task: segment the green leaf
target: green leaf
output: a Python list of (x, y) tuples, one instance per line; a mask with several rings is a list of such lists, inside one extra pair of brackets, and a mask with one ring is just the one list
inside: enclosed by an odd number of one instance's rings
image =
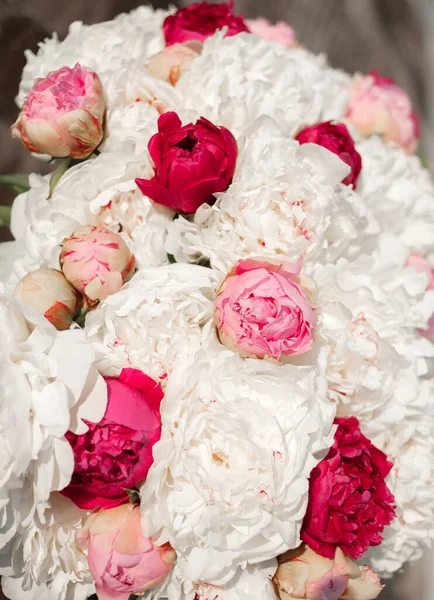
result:
[(25, 174), (7, 174), (5, 175), (0, 175), (0, 185), (4, 185), (11, 188), (18, 194), (28, 191), (30, 189), (29, 180), (29, 175)]
[(130, 489), (124, 488), (124, 490), (127, 494), (129, 497), (129, 499), (130, 503), (134, 504), (140, 501), (140, 498), (138, 490), (134, 489)]
[(11, 207), (7, 206), (0, 206), (0, 226), (10, 227), (11, 211)]
[(432, 170), (433, 169), (433, 165), (425, 158), (426, 157), (420, 156), (420, 159), (422, 164), (424, 168), (428, 170)]
[(173, 255), (168, 253), (168, 255), (167, 253), (168, 259), (170, 264), (176, 264), (177, 262), (174, 257)]
[(47, 199), (51, 198), (55, 188), (62, 177), (71, 165), (72, 159), (69, 157), (60, 162), (60, 163), (53, 173), (50, 182), (50, 188), (49, 195)]

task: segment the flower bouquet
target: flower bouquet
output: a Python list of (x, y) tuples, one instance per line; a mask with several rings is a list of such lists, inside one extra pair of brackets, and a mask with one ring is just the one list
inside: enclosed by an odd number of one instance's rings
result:
[(13, 600), (84, 600), (96, 593), (100, 600), (128, 600), (132, 595), (171, 600), (372, 600), (381, 593), (384, 579), (421, 554), (434, 538), (433, 447), (434, 186), (415, 152), (419, 131), (409, 98), (394, 82), (375, 73), (351, 76), (335, 69), (300, 45), (289, 25), (245, 20), (228, 4), (202, 4), (175, 11), (154, 11), (146, 6), (99, 25), (72, 24), (66, 40), (45, 39), (36, 55), (28, 52), (17, 101), (21, 111), (11, 133), (32, 152), (56, 163), (50, 176), (30, 175), (28, 188), (14, 202), (10, 224), (16, 242), (1, 245), (0, 336), (1, 361), (0, 416), (1, 437), (0, 570), (4, 594)]

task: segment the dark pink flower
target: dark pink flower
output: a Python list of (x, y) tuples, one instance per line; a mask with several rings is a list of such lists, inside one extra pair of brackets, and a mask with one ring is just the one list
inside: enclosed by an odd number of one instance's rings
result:
[(242, 32), (250, 32), (242, 16), (236, 16), (233, 11), (233, 2), (217, 4), (209, 4), (206, 2), (200, 2), (178, 10), (174, 14), (167, 17), (164, 22), (163, 29), (167, 46), (192, 40), (203, 41), (214, 34), (218, 30), (224, 27), (228, 27), (227, 36), (232, 36)]
[(182, 125), (176, 112), (169, 112), (160, 116), (158, 123), (158, 133), (151, 138), (148, 148), (155, 165), (155, 174), (152, 180), (136, 179), (136, 183), (143, 193), (157, 203), (170, 207), (177, 211), (185, 213), (193, 213), (204, 203), (212, 204), (215, 200), (213, 194), (225, 191), (230, 184), (234, 173), (238, 151), (236, 141), (230, 131), (223, 127), (218, 127), (202, 117), (194, 124)]
[(311, 472), (309, 490), (309, 502), (300, 537), (317, 553), (328, 558), (334, 558), (337, 547), (355, 560), (361, 557), (369, 547), (379, 545), (382, 540), (381, 534), (385, 526), (389, 525), (395, 516), (394, 498), (386, 484), (385, 480), (392, 467), (385, 454), (375, 447), (370, 440), (363, 435), (356, 417), (336, 419), (337, 429), (334, 443), (326, 458)]
[(322, 146), (335, 154), (351, 168), (351, 173), (341, 182), (347, 185), (352, 185), (355, 190), (356, 184), (362, 168), (362, 159), (355, 147), (354, 142), (347, 128), (344, 124), (333, 124), (330, 122), (323, 122), (304, 129), (298, 134), (296, 139), (300, 144), (313, 143)]
[(152, 447), (159, 440), (161, 434), (160, 405), (163, 395), (161, 386), (139, 370), (127, 368), (122, 370), (119, 378), (105, 378), (108, 391), (108, 403), (104, 418), (98, 424), (87, 422), (89, 429), (87, 433), (78, 436), (68, 431), (66, 436), (74, 451), (75, 466), (71, 482), (61, 493), (82, 509), (91, 510), (98, 507), (109, 508), (120, 505), (129, 499), (125, 490), (133, 488), (145, 479), (153, 462)]

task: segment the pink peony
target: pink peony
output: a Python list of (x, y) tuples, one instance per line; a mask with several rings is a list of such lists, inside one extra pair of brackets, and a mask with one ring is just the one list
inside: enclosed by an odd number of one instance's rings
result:
[(204, 203), (212, 204), (215, 200), (214, 194), (225, 191), (230, 184), (234, 173), (238, 151), (235, 138), (225, 127), (217, 127), (203, 117), (194, 124), (190, 124), (183, 127), (177, 113), (169, 112), (159, 117), (158, 124), (158, 133), (151, 138), (148, 148), (155, 165), (155, 174), (152, 180), (136, 179), (137, 184), (141, 191), (155, 202), (172, 208), (177, 211), (185, 213), (193, 213)]
[(89, 226), (84, 226), (75, 230), (69, 238), (63, 240), (60, 262), (63, 273), (70, 283), (85, 296), (90, 305), (94, 304), (119, 291), (124, 283), (133, 276), (135, 268), (135, 259), (126, 244), (119, 235), (101, 227)]
[(47, 318), (58, 330), (65, 330), (69, 328), (81, 304), (81, 296), (60, 271), (54, 269), (42, 268), (27, 274), (17, 285), (14, 291), (14, 296), (25, 304), (32, 307)]
[(200, 54), (202, 49), (201, 42), (191, 41), (184, 43), (176, 44), (167, 47), (163, 50), (150, 58), (146, 64), (146, 68), (151, 75), (156, 78), (168, 82), (174, 87), (183, 73)]
[(156, 546), (152, 540), (144, 538), (142, 532), (140, 511), (139, 507), (131, 504), (125, 505), (94, 513), (87, 519), (82, 530), (77, 534), (77, 541), (84, 547), (87, 543), (89, 568), (95, 581), (96, 590), (99, 600), (128, 600), (131, 594), (140, 594), (161, 584), (170, 572), (176, 559), (176, 554), (169, 544), (161, 547)]
[(293, 47), (298, 47), (299, 45), (296, 39), (294, 29), (286, 23), (281, 20), (274, 25), (266, 19), (262, 18), (256, 18), (258, 19), (247, 20), (246, 23), (252, 33), (266, 40), (278, 43), (288, 48)]
[(145, 479), (153, 462), (152, 447), (160, 438), (161, 431), (160, 412), (160, 404), (163, 397), (161, 386), (137, 369), (125, 368), (118, 378), (105, 377), (108, 393), (108, 405), (103, 419), (98, 424), (87, 422), (89, 429), (87, 433), (80, 435), (67, 432), (66, 436), (73, 449), (75, 461), (74, 470), (71, 482), (61, 493), (72, 500), (79, 508), (91, 510), (97, 507), (110, 508), (128, 501), (128, 495), (125, 490), (133, 488)]
[(366, 76), (360, 76), (356, 78), (350, 92), (347, 116), (348, 120), (358, 128), (362, 135), (367, 136), (375, 134), (382, 135), (385, 142), (394, 142), (398, 144), (410, 153), (416, 150), (420, 133), (418, 117), (413, 110), (411, 101), (407, 93), (394, 83), (392, 79), (379, 76), (374, 70)]
[(217, 293), (215, 301), (215, 319), (221, 342), (230, 349), (236, 351), (243, 357), (272, 358), (279, 361), (282, 357), (297, 355), (308, 351), (313, 346), (314, 312), (309, 302), (308, 293), (301, 285), (299, 276), (301, 265), (274, 264), (256, 259), (241, 260), (227, 276)]
[(277, 595), (282, 600), (304, 599), (309, 600), (375, 600), (383, 589), (378, 575), (371, 569), (365, 566), (360, 567), (348, 557), (338, 547), (332, 559), (325, 558), (315, 552), (304, 543), (298, 549), (292, 550), (279, 557), (279, 567), (273, 579)]
[(163, 26), (163, 30), (167, 46), (192, 40), (203, 41), (214, 34), (218, 30), (224, 27), (228, 27), (227, 36), (232, 36), (242, 32), (250, 32), (242, 16), (235, 16), (233, 10), (233, 2), (217, 4), (209, 4), (206, 2), (200, 2), (178, 10), (174, 14), (167, 17), (164, 22)]
[(334, 443), (325, 459), (311, 471), (309, 490), (309, 502), (300, 537), (316, 552), (322, 556), (333, 559), (337, 548), (355, 560), (361, 557), (369, 547), (379, 545), (382, 540), (380, 533), (391, 523), (395, 515), (394, 497), (386, 485), (385, 480), (393, 466), (385, 454), (378, 449), (361, 433), (357, 418), (336, 418), (337, 429)]
[(355, 147), (354, 142), (347, 128), (344, 124), (333, 124), (330, 122), (324, 122), (305, 128), (295, 137), (300, 144), (313, 143), (321, 146), (336, 154), (345, 163), (351, 168), (351, 173), (341, 182), (346, 185), (350, 185), (355, 189), (362, 167), (362, 159)]
[(105, 104), (101, 82), (95, 72), (77, 63), (73, 68), (65, 67), (51, 73), (42, 79), (37, 79), (32, 89), (25, 100), (20, 114), (12, 129), (12, 136), (20, 140), (31, 152), (47, 154), (53, 157), (69, 157), (83, 159), (90, 155), (102, 140)]
[[(434, 266), (430, 265), (428, 261), (422, 257), (417, 255), (413, 255), (408, 258), (407, 264), (414, 267), (419, 272), (425, 273), (427, 277), (427, 284), (426, 291), (434, 290)], [(422, 335), (430, 339), (434, 339), (434, 313), (429, 320), (427, 329), (424, 330), (420, 329), (419, 332)]]

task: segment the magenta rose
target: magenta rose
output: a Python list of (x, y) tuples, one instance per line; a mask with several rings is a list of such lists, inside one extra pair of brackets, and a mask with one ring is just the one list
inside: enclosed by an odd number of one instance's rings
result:
[(220, 340), (227, 347), (245, 357), (270, 358), (281, 361), (282, 357), (297, 355), (308, 351), (312, 347), (314, 326), (314, 311), (310, 304), (307, 291), (300, 283), (300, 265), (282, 264), (275, 264), (257, 259), (247, 259), (239, 262), (227, 276), (217, 293), (215, 301), (215, 318)]
[(128, 501), (128, 495), (125, 490), (133, 488), (145, 479), (153, 462), (152, 447), (161, 437), (160, 403), (163, 397), (162, 387), (139, 370), (127, 368), (122, 370), (119, 378), (105, 378), (108, 392), (108, 402), (105, 416), (98, 424), (87, 422), (89, 431), (79, 436), (67, 431), (66, 437), (73, 448), (75, 464), (71, 482), (61, 493), (72, 500), (80, 508), (90, 510), (97, 508), (111, 508)]
[(362, 166), (362, 159), (360, 155), (357, 151), (353, 140), (347, 128), (344, 124), (333, 124), (330, 122), (323, 122), (304, 129), (297, 135), (296, 139), (300, 144), (313, 143), (322, 146), (335, 154), (351, 168), (351, 172), (342, 182), (343, 184), (350, 185), (355, 189)]
[(193, 4), (178, 10), (174, 14), (167, 17), (164, 22), (163, 26), (163, 30), (167, 46), (192, 40), (203, 41), (214, 34), (217, 30), (227, 27), (228, 29), (226, 36), (232, 36), (244, 32), (250, 32), (242, 16), (236, 16), (233, 11), (233, 2), (217, 4), (209, 4), (205, 2)]
[(135, 179), (140, 191), (155, 202), (172, 208), (183, 213), (193, 213), (204, 203), (212, 204), (215, 200), (213, 194), (225, 191), (232, 181), (237, 158), (237, 143), (230, 131), (223, 127), (217, 127), (203, 117), (194, 124), (182, 125), (176, 112), (169, 112), (160, 116), (158, 123), (158, 133), (151, 138), (148, 146), (151, 157), (155, 164), (155, 175), (151, 180)]
[(382, 541), (381, 534), (386, 526), (391, 523), (395, 515), (395, 500), (385, 481), (392, 467), (385, 454), (375, 447), (370, 440), (363, 435), (356, 417), (336, 419), (337, 429), (334, 443), (327, 456), (319, 465), (312, 470), (309, 483), (309, 501), (301, 532), (301, 538), (317, 553), (328, 558), (334, 558), (337, 547), (354, 560), (359, 559), (370, 546), (378, 546)]

